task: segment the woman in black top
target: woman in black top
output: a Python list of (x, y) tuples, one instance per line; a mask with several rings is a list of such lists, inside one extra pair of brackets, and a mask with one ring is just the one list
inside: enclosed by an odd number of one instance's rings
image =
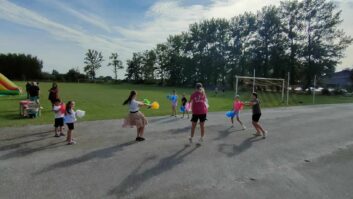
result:
[(267, 130), (266, 132), (259, 123), (259, 122), (261, 115), (260, 101), (258, 98), (257, 93), (253, 93), (252, 96), (253, 99), (249, 103), (250, 106), (252, 106), (252, 113), (253, 111), (252, 119), (252, 123), (255, 128), (257, 132), (257, 133), (253, 135), (257, 136), (263, 136), (263, 138), (266, 138), (267, 134)]

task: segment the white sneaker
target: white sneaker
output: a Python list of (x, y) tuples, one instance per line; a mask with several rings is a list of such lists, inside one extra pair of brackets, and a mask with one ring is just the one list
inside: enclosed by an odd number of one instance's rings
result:
[(202, 136), (199, 140), (199, 143), (203, 143), (203, 138)]
[(246, 130), (246, 126), (243, 125), (242, 128), (242, 130)]
[(189, 138), (189, 143), (192, 144), (193, 142), (192, 138), (193, 139), (194, 138), (190, 137)]
[(265, 139), (267, 137), (268, 133), (268, 131), (265, 131), (263, 134), (263, 138)]

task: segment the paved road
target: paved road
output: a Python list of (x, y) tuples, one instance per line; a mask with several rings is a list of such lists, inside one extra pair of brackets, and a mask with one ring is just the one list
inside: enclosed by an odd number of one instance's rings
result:
[(249, 126), (250, 113), (243, 113), (242, 118), (250, 128), (242, 132), (238, 127), (230, 128), (222, 113), (210, 113), (207, 125), (207, 136), (202, 146), (188, 145), (187, 139), (190, 128), (189, 122), (185, 119), (162, 117), (149, 118), (150, 124), (146, 131), (147, 142), (134, 143), (135, 129), (121, 129), (121, 120), (86, 122), (78, 123), (75, 135), (78, 141), (78, 145), (66, 146), (63, 138), (54, 138), (51, 125), (16, 128), (0, 128), (0, 198), (31, 198), (35, 199), (60, 198), (68, 199), (73, 198), (137, 198), (141, 199), (150, 198), (156, 199), (177, 198), (213, 199), (244, 198), (248, 199), (263, 198), (267, 199), (300, 198), (316, 199), (331, 198), (340, 199), (353, 198), (353, 104), (339, 105), (270, 109), (263, 110), (262, 124), (269, 130), (269, 137), (265, 140), (253, 137), (254, 130)]

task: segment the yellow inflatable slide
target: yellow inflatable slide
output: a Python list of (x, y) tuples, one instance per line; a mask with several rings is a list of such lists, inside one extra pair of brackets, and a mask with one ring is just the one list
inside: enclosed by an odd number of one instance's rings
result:
[(0, 72), (0, 95), (19, 95), (21, 93), (21, 89), (11, 81), (2, 74)]

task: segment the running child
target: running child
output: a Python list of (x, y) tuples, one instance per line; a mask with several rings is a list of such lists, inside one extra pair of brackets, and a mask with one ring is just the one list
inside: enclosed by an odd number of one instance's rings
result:
[(232, 117), (231, 118), (232, 127), (234, 127), (234, 118), (235, 116), (238, 122), (239, 122), (242, 127), (243, 130), (247, 129), (246, 128), (243, 124), (241, 120), (240, 119), (240, 112), (243, 108), (244, 104), (239, 98), (240, 98), (239, 95), (237, 95), (234, 97), (233, 108), (234, 116)]
[(257, 133), (253, 135), (257, 136), (261, 136), (261, 134), (263, 138), (266, 138), (267, 134), (267, 130), (266, 132), (259, 123), (259, 122), (261, 115), (260, 101), (258, 98), (258, 96), (256, 92), (252, 93), (252, 99), (249, 103), (250, 106), (252, 106), (252, 114), (253, 112), (252, 119), (252, 123), (255, 128), (257, 132)]
[(62, 108), (64, 105), (65, 104), (61, 103), (60, 99), (57, 99), (53, 100), (53, 109), (52, 109), (55, 114), (54, 126), (55, 128), (55, 137), (65, 136), (65, 134), (63, 132), (64, 121), (65, 111), (64, 112)]
[(75, 105), (75, 102), (73, 101), (69, 101), (66, 105), (66, 110), (64, 118), (64, 120), (68, 127), (67, 135), (67, 139), (65, 140), (69, 143), (67, 144), (70, 145), (76, 144), (76, 143), (72, 137), (72, 133), (74, 129), (74, 124), (77, 120), (76, 117), (76, 113), (74, 109)]
[(136, 141), (140, 142), (145, 140), (144, 136), (143, 138), (144, 133), (144, 129), (147, 124), (148, 124), (147, 120), (142, 112), (139, 111), (139, 107), (146, 106), (151, 107), (142, 102), (136, 100), (137, 96), (137, 92), (135, 91), (131, 91), (129, 96), (123, 103), (123, 105), (127, 105), (129, 106), (129, 110), (130, 112), (128, 116), (124, 121), (123, 126), (123, 128), (136, 126), (137, 130), (137, 132)]
[(183, 110), (183, 114), (182, 118), (184, 118), (185, 112), (187, 115), (188, 120), (189, 118), (189, 113), (186, 106), (187, 102), (187, 100), (185, 96), (185, 94), (183, 94), (182, 97), (181, 101), (182, 103)]
[(171, 116), (173, 116), (177, 117), (177, 113), (176, 109), (177, 111), (178, 101), (178, 96), (176, 94), (176, 90), (173, 90), (173, 93), (170, 97), (170, 99), (172, 103), (172, 112)]
[(200, 143), (202, 143), (205, 134), (205, 130), (204, 126), (205, 122), (207, 119), (207, 112), (208, 112), (206, 104), (206, 96), (205, 92), (201, 83), (197, 83), (196, 86), (196, 91), (191, 95), (190, 100), (191, 105), (192, 109), (192, 117), (191, 121), (192, 123), (191, 134), (189, 140), (190, 143), (192, 143), (195, 132), (195, 129), (198, 121), (200, 121), (200, 128), (201, 132)]

